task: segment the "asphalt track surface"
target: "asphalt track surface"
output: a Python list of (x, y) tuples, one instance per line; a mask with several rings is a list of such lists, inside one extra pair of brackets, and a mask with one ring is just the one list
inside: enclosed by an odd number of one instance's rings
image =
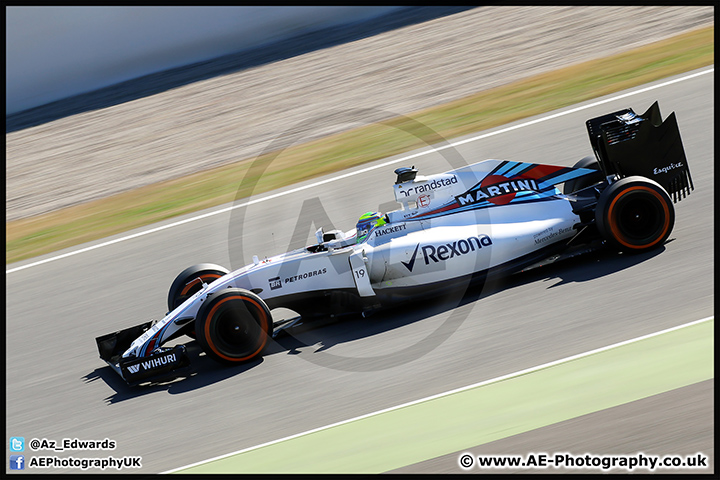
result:
[[(250, 205), (242, 218), (237, 209), (7, 274), (7, 406), (6, 435), (30, 438), (116, 440), (112, 456), (141, 455), (144, 473), (161, 472), (471, 384), (713, 315), (713, 240), (714, 76), (713, 72), (471, 142)], [(313, 328), (302, 327), (272, 345), (261, 361), (235, 368), (219, 368), (190, 343), (195, 375), (170, 384), (130, 389), (97, 356), (94, 337), (164, 315), (167, 290), (175, 275), (188, 265), (209, 261), (237, 269), (254, 255), (269, 256), (289, 249), (295, 228), (310, 242), (317, 225), (303, 222), (327, 216), (336, 228), (351, 229), (362, 212), (392, 205), (393, 168), (414, 164), (423, 174), (449, 170), (453, 161), (471, 163), (487, 158), (570, 165), (591, 152), (583, 123), (589, 118), (629, 106), (642, 112), (658, 99), (664, 116), (676, 112), (695, 187), (693, 194), (676, 205), (676, 223), (670, 241), (658, 251), (638, 256), (597, 254), (509, 278), (457, 299), (412, 305), (363, 319), (348, 319)], [(663, 427), (663, 415), (689, 400), (682, 396), (646, 426), (665, 440), (662, 453), (671, 454), (683, 432)], [(590, 445), (584, 430), (558, 430), (551, 437), (568, 445)], [(622, 453), (644, 451), (643, 437), (628, 437), (621, 444)], [(109, 452), (71, 452), (73, 456), (101, 457)], [(712, 439), (698, 450), (713, 453)], [(709, 420), (699, 414), (692, 421), (705, 425)], [(602, 418), (590, 424), (602, 429)]]
[[(713, 449), (707, 447), (714, 444), (714, 380), (707, 380), (628, 403), (571, 419), (454, 453), (442, 456), (394, 470), (389, 473), (411, 474), (428, 472), (451, 473), (604, 473), (601, 468), (482, 468), (475, 466), (466, 470), (458, 467), (458, 460), (461, 454), (468, 453), (478, 456), (522, 455), (527, 457), (530, 452), (537, 454), (544, 453), (550, 455), (568, 453), (581, 457), (588, 453), (599, 455), (614, 455), (631, 451), (637, 455), (639, 445), (646, 458), (652, 455), (661, 457), (669, 454), (689, 457), (701, 452), (710, 457), (709, 469), (679, 468), (658, 468), (655, 473), (709, 473), (714, 471)], [(638, 468), (631, 470), (612, 468), (606, 471), (613, 473), (649, 473), (650, 468)]]

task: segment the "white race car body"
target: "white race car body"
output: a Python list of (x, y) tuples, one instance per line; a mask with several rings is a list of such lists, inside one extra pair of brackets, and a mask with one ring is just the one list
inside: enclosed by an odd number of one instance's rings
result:
[[(508, 265), (521, 258), (539, 259), (533, 253), (541, 250), (546, 257), (549, 246), (569, 240), (578, 232), (573, 227), (581, 220), (554, 184), (597, 172), (593, 170), (490, 160), (486, 160), (453, 172), (419, 178), (394, 185), (396, 199), (404, 208), (387, 214), (388, 222), (370, 231), (365, 241), (356, 243), (356, 231), (334, 232), (332, 240), (268, 258), (225, 275), (171, 312), (135, 342), (124, 354), (143, 356), (156, 345), (146, 342), (156, 332), (163, 332), (156, 340), (160, 343), (175, 332), (172, 322), (178, 318), (194, 318), (201, 304), (197, 299), (227, 288), (240, 288), (254, 292), (271, 308), (285, 307), (307, 316), (332, 314), (324, 307), (337, 308), (333, 295), (343, 295), (342, 314), (399, 299), (426, 294), (454, 281), (467, 283), (469, 277), (481, 277), (492, 268)], [(473, 189), (489, 178), (504, 186)], [(498, 175), (497, 170), (524, 171), (523, 177)], [(485, 199), (483, 194), (504, 193)], [(474, 202), (462, 202), (469, 194)]]
[[(562, 171), (565, 175), (554, 177), (560, 180), (592, 174), (594, 170), (566, 168), (487, 160), (453, 172), (434, 175), (394, 185), (396, 199), (403, 205), (402, 209), (387, 213), (387, 223), (370, 231), (365, 241), (356, 244), (354, 231), (338, 234), (335, 240), (273, 257), (256, 265), (250, 265), (221, 280), (252, 291), (260, 289), (258, 295), (270, 305), (280, 304), (283, 297), (306, 294), (310, 290), (346, 289), (355, 291), (360, 297), (387, 296), (396, 289), (409, 289), (440, 283), (478, 273), (522, 257), (549, 245), (566, 240), (576, 233), (573, 228), (579, 221), (570, 204), (548, 179), (545, 184), (535, 180), (520, 180), (511, 176), (505, 183), (520, 187), (496, 203), (487, 201), (465, 204), (455, 198), (470, 195), (475, 198), (478, 193), (466, 193), (490, 176), (499, 177), (495, 172), (503, 166), (512, 165), (520, 169)], [(443, 182), (447, 184), (430, 191), (430, 185), (439, 185)]]
[[(179, 360), (185, 350), (160, 348), (163, 343), (195, 328), (203, 347), (218, 360), (244, 361), (257, 355), (261, 349), (234, 357), (215, 344), (221, 341), (210, 322), (229, 292), (237, 292), (236, 297), (247, 303), (260, 323), (268, 316), (260, 312), (284, 306), (305, 317), (367, 312), (399, 301), (432, 295), (449, 289), (484, 281), (488, 275), (512, 273), (567, 251), (571, 242), (597, 245), (611, 241), (620, 248), (640, 250), (657, 246), (669, 235), (675, 215), (667, 191), (678, 197), (693, 188), (674, 119), (658, 126), (659, 111), (656, 104), (643, 116), (636, 116), (630, 109), (587, 121), (597, 161), (590, 169), (498, 160), (487, 160), (443, 173), (419, 177), (415, 168), (399, 168), (393, 190), (400, 208), (382, 216), (382, 220), (360, 232), (360, 242), (357, 230), (317, 232), (317, 244), (254, 262), (232, 272), (216, 271), (213, 278), (199, 276), (176, 279), (189, 286), (195, 283), (198, 288), (157, 323), (148, 323), (96, 339), (102, 357), (130, 383), (146, 378), (144, 371), (171, 370), (187, 362)], [(639, 157), (660, 141), (643, 138), (647, 131), (654, 135), (656, 129), (669, 131), (675, 143), (663, 149), (672, 152), (671, 165), (680, 166), (673, 179), (650, 180), (658, 159), (645, 160)], [(619, 149), (634, 144), (617, 135), (618, 129), (630, 139), (642, 139), (642, 145), (629, 153)], [(263, 327), (269, 336), (273, 333), (272, 325)], [(623, 157), (633, 156), (633, 166)], [(557, 187), (565, 184), (565, 194)]]

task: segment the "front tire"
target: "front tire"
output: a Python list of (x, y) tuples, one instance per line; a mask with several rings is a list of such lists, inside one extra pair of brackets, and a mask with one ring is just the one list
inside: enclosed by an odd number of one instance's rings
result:
[(272, 333), (273, 326), (271, 313), (263, 300), (252, 292), (243, 289), (229, 288), (210, 296), (198, 313), (195, 320), (195, 328), (197, 340), (207, 355), (217, 361), (224, 364), (234, 364), (246, 362), (260, 356)]
[[(191, 266), (182, 271), (175, 279), (171, 285), (168, 294), (167, 303), (169, 312), (175, 309), (191, 296), (201, 289), (203, 282), (209, 284), (228, 273), (230, 271), (220, 265), (206, 263)], [(194, 328), (191, 325), (185, 329), (185, 334), (192, 338), (196, 337)]]
[(635, 253), (639, 253), (660, 246), (667, 240), (674, 226), (674, 206), (665, 189), (656, 182), (641, 176), (630, 176), (622, 179), (612, 184), (601, 193), (595, 212), (595, 218), (598, 229), (603, 237), (618, 250)]
[(570, 194), (600, 182), (603, 181), (604, 177), (599, 163), (594, 156), (586, 156), (577, 162), (572, 168), (581, 168), (597, 170), (597, 173), (589, 174), (576, 179), (566, 181), (563, 186), (563, 194)]

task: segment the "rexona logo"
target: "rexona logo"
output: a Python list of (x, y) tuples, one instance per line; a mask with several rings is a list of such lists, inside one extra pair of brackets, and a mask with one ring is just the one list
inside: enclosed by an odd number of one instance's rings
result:
[(515, 197), (518, 192), (527, 191), (535, 192), (539, 191), (536, 180), (532, 179), (515, 178), (509, 179), (500, 175), (489, 175), (482, 180), (479, 186), (474, 189), (455, 197), (460, 206), (471, 204), (486, 200), (497, 205), (504, 205), (510, 203)]
[(409, 262), (400, 262), (411, 272), (413, 271), (418, 251), (422, 250), (422, 253), (425, 265), (429, 265), (431, 262), (436, 263), (448, 260), (455, 257), (459, 257), (492, 245), (492, 239), (488, 236), (483, 234), (477, 237), (474, 236), (464, 239), (438, 246), (432, 245), (417, 245)]

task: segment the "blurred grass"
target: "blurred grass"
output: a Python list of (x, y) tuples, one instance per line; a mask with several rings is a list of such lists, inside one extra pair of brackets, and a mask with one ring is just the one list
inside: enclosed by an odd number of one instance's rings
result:
[[(432, 130), (447, 139), (487, 129), (709, 65), (714, 64), (714, 26), (696, 30), (624, 53), (571, 66), (485, 91), (445, 104), (379, 123), (358, 128), (287, 149), (273, 161), (274, 151), (258, 158), (259, 162), (250, 159), (177, 179), (151, 185), (103, 199), (37, 216), (6, 223), (6, 264), (102, 238), (180, 215), (231, 202), (249, 195), (261, 193), (376, 160), (420, 148), (438, 141)], [(251, 164), (258, 168), (245, 178)], [(266, 171), (261, 170), (272, 159)]]

